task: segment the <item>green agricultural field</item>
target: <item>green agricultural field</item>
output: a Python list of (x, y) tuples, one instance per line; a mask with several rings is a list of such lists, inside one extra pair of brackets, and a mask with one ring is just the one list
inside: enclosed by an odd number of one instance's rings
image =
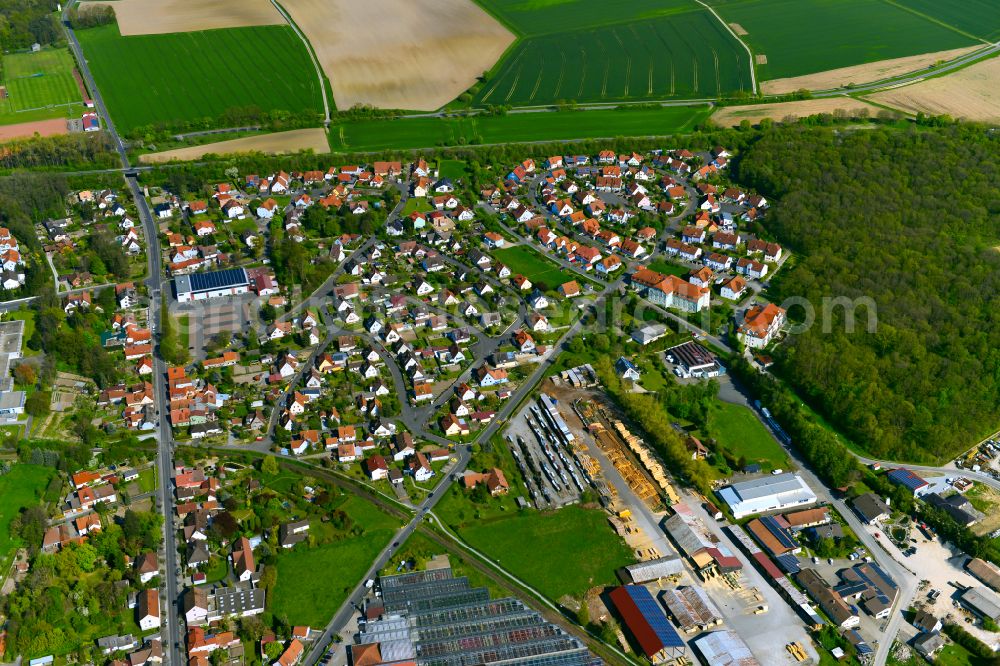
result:
[(510, 269), (513, 275), (522, 274), (535, 284), (543, 283), (550, 289), (555, 289), (561, 284), (573, 279), (581, 280), (577, 276), (562, 268), (533, 249), (523, 246), (516, 246), (492, 251), (492, 255)]
[(560, 101), (605, 102), (632, 100), (703, 98), (751, 90), (749, 54), (708, 10), (699, 8), (663, 17), (525, 38), (512, 48), (480, 87), (473, 101), (479, 105), (543, 105)]
[(203, 121), (206, 127), (217, 126), (217, 119), (229, 109), (254, 106), (266, 111), (280, 110), (292, 112), (315, 110), (318, 116), (322, 109), (321, 91), (309, 55), (301, 41), (288, 26), (262, 26), (181, 33), (121, 37), (116, 24), (78, 31), (79, 39), (112, 117), (121, 130), (177, 121)]
[(350, 536), (342, 540), (310, 548), (305, 543), (278, 555), (278, 574), (270, 610), (278, 617), (285, 617), (291, 625), (324, 626), (371, 564), (376, 553), (386, 546), (399, 524), (397, 520), (383, 513), (365, 500), (352, 496), (340, 507), (358, 524), (366, 529), (361, 537)]
[(27, 464), (16, 464), (8, 474), (0, 476), (0, 498), (4, 498), (0, 505), (0, 563), (7, 566), (7, 557), (18, 544), (9, 531), (11, 520), (24, 508), (37, 504), (55, 472), (52, 468)]
[(495, 144), (525, 142), (581, 140), (625, 136), (663, 136), (685, 133), (707, 117), (710, 110), (706, 105), (650, 109), (511, 114), (504, 116), (482, 116), (459, 118), (430, 118), (386, 119), (354, 121), (331, 127), (330, 138), (332, 151), (376, 151), (388, 149), (400, 150), (474, 144)]
[(891, 0), (897, 5), (922, 14), (960, 30), (991, 42), (1000, 41), (1000, 4), (992, 0)]
[(0, 124), (9, 124), (63, 117), (77, 117), (82, 111), (82, 95), (73, 74), (74, 62), (67, 49), (45, 49), (36, 53), (20, 53), (3, 55), (0, 82), (7, 90), (8, 98), (0, 101)]
[(528, 511), (513, 515), (480, 520), (460, 529), (459, 534), (472, 546), (494, 558), (506, 569), (551, 599), (556, 600), (565, 595), (579, 597), (592, 587), (615, 584), (615, 569), (635, 562), (634, 554), (611, 529), (603, 511), (571, 506), (552, 512)]
[(699, 8), (693, 0), (608, 0), (598, 3), (588, 0), (476, 0), (478, 4), (520, 36), (531, 36), (559, 33), (589, 27), (602, 27), (612, 24), (666, 16)]
[(787, 467), (788, 459), (781, 447), (747, 407), (735, 404), (719, 402), (718, 407), (711, 415), (708, 428), (709, 434), (736, 457), (743, 457), (750, 462), (758, 462), (766, 469), (775, 469)]
[(711, 4), (725, 21), (738, 24), (748, 33), (741, 37), (751, 48), (756, 56), (766, 56), (767, 64), (757, 66), (758, 77), (764, 80), (791, 77), (882, 60), (970, 46), (977, 42), (968, 35), (887, 0), (710, 0)]

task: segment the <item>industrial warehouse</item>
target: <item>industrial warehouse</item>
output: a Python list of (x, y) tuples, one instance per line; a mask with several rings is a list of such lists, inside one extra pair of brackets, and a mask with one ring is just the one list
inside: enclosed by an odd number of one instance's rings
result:
[(187, 275), (179, 275), (174, 278), (174, 288), (177, 301), (181, 303), (249, 293), (250, 281), (246, 269), (239, 268), (205, 273), (198, 273)]
[(790, 473), (785, 473), (732, 484), (717, 493), (730, 508), (735, 518), (739, 519), (756, 514), (805, 506), (816, 503), (817, 497), (800, 476)]

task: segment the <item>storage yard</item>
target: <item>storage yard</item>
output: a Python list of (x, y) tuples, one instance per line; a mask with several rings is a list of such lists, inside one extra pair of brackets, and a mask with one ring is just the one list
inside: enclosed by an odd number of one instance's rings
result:
[[(677, 489), (656, 453), (638, 436), (593, 385), (591, 373), (584, 368), (574, 368), (543, 389), (543, 397), (528, 404), (511, 423), (507, 439), (528, 481), (536, 506), (548, 508), (580, 499), (581, 491), (573, 485), (570, 469), (579, 468), (584, 487), (597, 490), (611, 524), (640, 561), (620, 569), (617, 576), (628, 587), (647, 589), (655, 603), (640, 618), (635, 606), (649, 606), (645, 600), (632, 604), (623, 592), (620, 599), (634, 620), (660, 629), (660, 639), (635, 647), (657, 658), (672, 659), (683, 650), (688, 660), (695, 660), (699, 652), (693, 642), (707, 632), (721, 632), (714, 642), (727, 645), (732, 642), (731, 631), (760, 664), (794, 664), (817, 657), (804, 627), (814, 616), (797, 607), (808, 600), (783, 575), (774, 585), (734, 537), (725, 533), (714, 517), (716, 510), (706, 511), (704, 499)], [(544, 467), (548, 466), (560, 488), (557, 492)], [(740, 531), (752, 548), (759, 550), (751, 539)], [(563, 471), (570, 479), (569, 486), (562, 481)]]

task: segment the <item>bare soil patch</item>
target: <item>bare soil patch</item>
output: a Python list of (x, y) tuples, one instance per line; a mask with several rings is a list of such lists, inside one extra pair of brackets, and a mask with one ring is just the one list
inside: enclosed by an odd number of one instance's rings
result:
[(346, 109), (359, 104), (391, 109), (436, 110), (468, 89), (484, 71), (489, 70), (515, 38), (509, 31), (470, 0), (381, 0), (374, 12), (372, 5), (351, 0), (284, 0), (283, 5), (309, 40), (330, 81), (338, 108)]
[(975, 46), (892, 59), (848, 67), (840, 68), (803, 76), (771, 80), (761, 83), (761, 89), (764, 94), (784, 94), (803, 89), (812, 90), (822, 90), (838, 88), (850, 84), (861, 84), (880, 80), (924, 69), (940, 61), (947, 61), (981, 48), (980, 46)]
[(733, 30), (733, 32), (739, 36), (743, 36), (749, 34), (747, 30), (739, 23), (728, 23), (729, 27)]
[(8, 125), (0, 125), (0, 141), (7, 141), (22, 138), (32, 138), (36, 133), (44, 137), (64, 134), (68, 133), (67, 119), (63, 118), (54, 119)]
[(189, 0), (115, 0), (111, 2), (100, 2), (114, 8), (120, 32), (124, 36), (159, 34), (264, 25), (278, 25), (287, 23), (269, 0), (200, 0), (196, 3)]
[(755, 60), (756, 64), (761, 65), (766, 65), (768, 61), (766, 54), (755, 54)]
[(921, 112), (932, 114), (948, 114), (956, 118), (977, 121), (1000, 121), (1000, 60), (994, 58), (970, 66), (947, 75), (922, 81), (911, 85), (881, 92), (868, 96), (874, 101), (914, 113)]
[(191, 160), (200, 158), (208, 154), (217, 154), (221, 155), (245, 152), (260, 152), (270, 154), (282, 154), (311, 149), (317, 153), (330, 152), (325, 131), (321, 128), (309, 128), (284, 132), (256, 135), (218, 142), (141, 155), (140, 163), (159, 163), (174, 160)]
[(737, 126), (744, 120), (748, 120), (754, 125), (766, 117), (779, 122), (789, 116), (799, 118), (824, 113), (834, 113), (840, 109), (852, 116), (857, 116), (864, 111), (874, 116), (880, 109), (874, 105), (847, 97), (839, 97), (778, 103), (725, 107), (721, 107), (711, 116), (711, 120), (722, 127)]

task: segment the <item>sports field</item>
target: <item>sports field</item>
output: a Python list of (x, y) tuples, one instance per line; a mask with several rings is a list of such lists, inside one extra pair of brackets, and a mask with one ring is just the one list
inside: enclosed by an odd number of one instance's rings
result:
[(174, 121), (207, 119), (206, 126), (216, 125), (214, 119), (230, 108), (255, 106), (265, 111), (279, 110), (294, 111), (315, 110), (318, 116), (322, 110), (321, 93), (313, 65), (303, 43), (288, 26), (260, 26), (156, 35), (121, 37), (116, 24), (78, 31), (77, 35), (114, 121), (121, 130)]
[(443, 118), (439, 117), (353, 121), (330, 127), (330, 142), (332, 151), (374, 151), (388, 149), (409, 149), (477, 144), (580, 140), (629, 136), (663, 136), (687, 132), (708, 116), (708, 106), (691, 106), (648, 109), (511, 114), (504, 116), (485, 116), (461, 118)]
[[(758, 64), (757, 73), (762, 80), (791, 77), (871, 62), (976, 45), (976, 40), (962, 31), (887, 0), (709, 0), (725, 21), (739, 24), (748, 33), (741, 37), (751, 48), (757, 58), (766, 57), (766, 64)], [(962, 0), (955, 0), (955, 4), (967, 4)]]
[(73, 74), (74, 61), (66, 49), (46, 49), (36, 53), (17, 53), (2, 56), (2, 84), (7, 90), (7, 99), (0, 100), (0, 124), (15, 123), (75, 115), (80, 115), (82, 96)]
[(655, 18), (534, 36), (527, 36), (511, 49), (481, 87), (474, 101), (481, 105), (542, 105), (560, 101), (607, 102), (626, 100), (715, 97), (751, 88), (749, 55), (717, 19), (704, 9), (695, 8)]

